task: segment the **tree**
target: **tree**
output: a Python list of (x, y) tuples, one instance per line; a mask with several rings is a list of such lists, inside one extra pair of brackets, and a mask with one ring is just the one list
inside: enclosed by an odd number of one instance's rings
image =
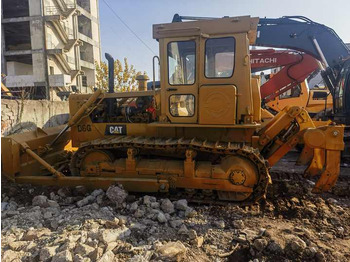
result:
[[(132, 91), (137, 89), (137, 85), (136, 76), (143, 74), (139, 71), (137, 71), (132, 64), (130, 67), (126, 57), (124, 60), (124, 67), (121, 61), (117, 59), (114, 63), (114, 74), (115, 80), (114, 87), (115, 91), (122, 91), (120, 92), (128, 91)], [(108, 64), (102, 61), (99, 63), (95, 60), (96, 76), (96, 88), (107, 90), (108, 88)], [(146, 72), (143, 73), (146, 74)]]

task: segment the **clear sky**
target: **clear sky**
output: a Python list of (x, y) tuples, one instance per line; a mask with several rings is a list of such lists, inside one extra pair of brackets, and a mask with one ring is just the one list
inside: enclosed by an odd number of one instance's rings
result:
[[(315, 21), (326, 25), (334, 29), (344, 42), (350, 43), (350, 0), (264, 0), (175, 0), (99, 0), (100, 14), (100, 22), (102, 53), (103, 58), (106, 51), (116, 58), (121, 59), (127, 57), (130, 64), (133, 64), (138, 71), (146, 71), (151, 78), (152, 72), (152, 58), (154, 54), (158, 54), (158, 42), (152, 38), (152, 24), (164, 23), (171, 22), (172, 18), (175, 13), (186, 16), (206, 16), (211, 17), (234, 16), (249, 15), (253, 16), (274, 18), (289, 15), (300, 15), (305, 16)], [(128, 30), (123, 23), (118, 20), (104, 1), (106, 1), (121, 18), (153, 51), (153, 53)]]

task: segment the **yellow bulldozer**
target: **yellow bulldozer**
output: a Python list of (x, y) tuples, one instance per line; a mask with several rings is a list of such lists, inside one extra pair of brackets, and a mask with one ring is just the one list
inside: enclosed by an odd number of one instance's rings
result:
[[(256, 42), (259, 18), (243, 16), (153, 25), (153, 37), (159, 41), (160, 87), (147, 88), (147, 78), (140, 76), (138, 90), (130, 92), (114, 92), (113, 58), (106, 54), (109, 65), (109, 92), (98, 90), (93, 94), (72, 94), (69, 98), (70, 120), (67, 126), (35, 131), (2, 138), (2, 163), (3, 173), (12, 180), (19, 183), (66, 186), (84, 185), (90, 187), (106, 188), (115, 183), (121, 183), (128, 191), (145, 192), (157, 192), (182, 191), (187, 195), (205, 194), (221, 200), (235, 201), (244, 204), (254, 203), (265, 197), (268, 184), (272, 182), (269, 169), (297, 144), (303, 142), (305, 146), (299, 159), (299, 163), (308, 164), (305, 176), (321, 176), (314, 187), (313, 192), (323, 192), (332, 188), (338, 178), (340, 166), (340, 154), (344, 147), (344, 127), (340, 125), (317, 126), (303, 107), (287, 106), (262, 127), (261, 122), (261, 102), (258, 79), (251, 77), (249, 46)], [(69, 163), (69, 171), (64, 169)]]

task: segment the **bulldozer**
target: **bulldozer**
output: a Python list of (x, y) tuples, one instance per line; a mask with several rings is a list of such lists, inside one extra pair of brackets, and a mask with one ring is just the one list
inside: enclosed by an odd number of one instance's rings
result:
[[(140, 75), (138, 90), (129, 92), (115, 92), (113, 58), (106, 53), (109, 67), (109, 82), (108, 93), (98, 89), (94, 94), (71, 94), (69, 100), (70, 120), (64, 128), (56, 127), (49, 130), (40, 130), (2, 138), (2, 172), (14, 182), (46, 185), (69, 186), (83, 185), (94, 188), (106, 188), (115, 183), (122, 184), (126, 190), (134, 192), (183, 192), (188, 199), (204, 196), (224, 201), (230, 201), (245, 205), (254, 203), (265, 198), (268, 185), (273, 181), (268, 170), (300, 142), (306, 144), (298, 162), (307, 165), (305, 177), (320, 176), (313, 189), (316, 194), (330, 190), (336, 182), (340, 172), (340, 154), (344, 147), (344, 126), (334, 124), (317, 126), (304, 108), (297, 106), (287, 106), (263, 126), (259, 81), (251, 76), (249, 46), (256, 42), (259, 18), (247, 16), (214, 19), (199, 19), (195, 21), (166, 23), (153, 25), (153, 38), (159, 42), (160, 88), (153, 85), (151, 89), (147, 89), (147, 78)], [(64, 170), (69, 164), (69, 172)], [(64, 154), (69, 155), (68, 161)]]

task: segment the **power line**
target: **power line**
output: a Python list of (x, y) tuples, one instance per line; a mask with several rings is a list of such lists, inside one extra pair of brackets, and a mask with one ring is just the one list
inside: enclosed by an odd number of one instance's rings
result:
[(144, 46), (146, 46), (147, 49), (155, 55), (156, 55), (156, 53), (135, 33), (122, 19), (114, 10), (106, 1), (107, 0), (103, 0), (103, 1), (105, 4), (112, 12), (119, 21), (134, 35)]

